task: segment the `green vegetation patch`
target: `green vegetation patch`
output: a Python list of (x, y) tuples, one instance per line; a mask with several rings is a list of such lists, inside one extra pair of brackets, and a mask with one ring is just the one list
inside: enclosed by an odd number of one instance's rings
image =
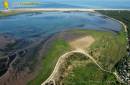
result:
[(51, 47), (48, 51), (48, 52), (44, 57), (42, 61), (42, 67), (41, 65), (42, 68), (39, 72), (36, 78), (29, 82), (28, 85), (40, 85), (41, 83), (47, 79), (52, 72), (60, 56), (66, 52), (69, 51), (70, 48), (68, 44), (64, 40), (60, 39), (56, 40), (53, 42)]
[[(94, 37), (95, 41), (91, 46), (89, 49), (89, 54), (94, 57), (103, 68), (110, 71), (114, 68), (115, 64), (123, 57), (127, 54), (126, 47), (127, 46), (126, 35), (124, 31), (124, 27), (118, 34), (116, 33), (103, 31), (87, 30), (76, 30), (72, 32), (74, 32), (78, 34), (78, 33), (83, 34), (89, 35)], [(87, 48), (86, 50), (88, 50)]]
[(89, 52), (90, 52), (90, 53), (93, 57), (97, 58), (97, 59), (101, 65), (102, 65), (104, 69), (111, 71), (112, 68), (114, 68), (115, 64), (123, 57), (127, 54), (126, 48), (127, 44), (125, 33), (121, 31), (118, 35), (115, 35), (111, 33), (107, 34), (102, 33), (99, 35), (101, 35), (97, 41), (93, 44)]
[(69, 74), (63, 81), (64, 85), (120, 85), (116, 80), (116, 78), (111, 74), (101, 71), (95, 64), (91, 63), (81, 66), (79, 66), (73, 69), (73, 71), (69, 73)]
[[(126, 55), (126, 35), (124, 31), (125, 30), (120, 30), (122, 31), (117, 34), (117, 33), (101, 31), (89, 30), (72, 30), (74, 31), (69, 31), (70, 33), (77, 34), (81, 35), (79, 34), (87, 35), (91, 36), (95, 38), (95, 41), (89, 49), (89, 50), (87, 49), (91, 55), (95, 58), (102, 67), (107, 70), (111, 70), (120, 59)], [(38, 73), (37, 77), (33, 79), (33, 80), (28, 83), (28, 85), (40, 85), (43, 81), (47, 79), (52, 72), (59, 57), (70, 50), (70, 47), (66, 41), (62, 39), (58, 39), (54, 41), (53, 42), (50, 49), (48, 49), (48, 53), (44, 56), (43, 57), (41, 69)], [(65, 81), (65, 85), (85, 85), (86, 83), (90, 83), (90, 85), (92, 85), (92, 83), (94, 83), (93, 85), (109, 85), (111, 84), (106, 84), (106, 80), (108, 79), (104, 79), (104, 76), (110, 76), (110, 77), (106, 77), (109, 78), (112, 80), (113, 80), (113, 76), (112, 79), (111, 76), (107, 73), (104, 73), (100, 71), (99, 73), (98, 71), (100, 70), (96, 70), (94, 66), (92, 64), (92, 67), (88, 68), (88, 66), (85, 67), (87, 68), (81, 69), (81, 67), (75, 68), (78, 70), (74, 70), (74, 72), (78, 72), (80, 73), (75, 73), (73, 74), (80, 76), (75, 78), (81, 79), (81, 82), (79, 82), (74, 78), (73, 80), (73, 76), (71, 79), (70, 78), (66, 78), (70, 80), (67, 80), (70, 81), (72, 79), (72, 82), (68, 83), (70, 82)], [(103, 81), (99, 78), (102, 77), (100, 78), (105, 80), (103, 82), (99, 82), (99, 84), (97, 84), (97, 82), (85, 82), (85, 80), (83, 79), (86, 79), (90, 77), (91, 79), (89, 79), (89, 80), (93, 79), (94, 75), (95, 77), (96, 78), (100, 80), (96, 80), (95, 78), (95, 81)], [(93, 75), (92, 79), (89, 72), (94, 72), (93, 73)], [(84, 74), (85, 75), (87, 76), (85, 78), (81, 78)], [(91, 69), (87, 71), (86, 73), (86, 69)], [(94, 74), (99, 74), (99, 75), (95, 76)], [(115, 83), (115, 80), (114, 82), (111, 83)], [(97, 54), (98, 53), (100, 54)], [(101, 75), (100, 73), (101, 72)]]

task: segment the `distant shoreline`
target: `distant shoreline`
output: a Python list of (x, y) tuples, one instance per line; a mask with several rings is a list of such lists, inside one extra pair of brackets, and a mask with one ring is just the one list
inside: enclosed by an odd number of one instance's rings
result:
[[(130, 11), (130, 9), (95, 9), (81, 8), (20, 8), (18, 9), (9, 9), (8, 11), (21, 11), (19, 12), (28, 11), (79, 11), (83, 12), (87, 11), (94, 12), (97, 10), (103, 10), (108, 11), (106, 10), (111, 11)], [(6, 11), (7, 10), (0, 10), (2, 12)]]

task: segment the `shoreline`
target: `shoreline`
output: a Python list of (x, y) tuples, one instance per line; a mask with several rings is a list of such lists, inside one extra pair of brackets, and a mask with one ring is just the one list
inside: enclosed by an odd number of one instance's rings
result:
[[(30, 9), (26, 9), (26, 10), (23, 9), (20, 9), (21, 12), (24, 12), (25, 11), (26, 12), (26, 11), (29, 11), (29, 12), (34, 12), (34, 11), (42, 11), (43, 10), (44, 11), (47, 11), (43, 9), (36, 9), (36, 10), (33, 9), (30, 11)], [(55, 11), (64, 11), (63, 9), (60, 9), (60, 10), (59, 9), (56, 9)], [(77, 11), (77, 9), (72, 9), (71, 10), (69, 9), (69, 11)], [(119, 21), (124, 27), (126, 27), (124, 26), (125, 24), (122, 22), (118, 20), (117, 21)], [(92, 11), (93, 12), (93, 10), (85, 10), (85, 9), (83, 10), (82, 11), (86, 11), (87, 12), (87, 11), (90, 11), (91, 12)], [(54, 11), (54, 10), (51, 9), (51, 10), (49, 9), (49, 11)], [(68, 11), (68, 9), (66, 9), (65, 11), (67, 10)], [(117, 20), (113, 18), (114, 20)], [(81, 11), (79, 11), (80, 13)], [(94, 12), (96, 12), (94, 11)], [(47, 9), (48, 10), (48, 9)], [(80, 9), (79, 10), (80, 10)], [(107, 16), (108, 17), (108, 16)]]
[(91, 12), (95, 12), (95, 10), (91, 9), (87, 9), (73, 8), (22, 8), (18, 9), (14, 9), (4, 10), (0, 10), (0, 12), (8, 12), (12, 11), (25, 12), (33, 12), (37, 11), (35, 12), (40, 11), (50, 12), (57, 11), (62, 11), (60, 12), (64, 11), (62, 12), (67, 11), (75, 11), (84, 12), (88, 11)]
[(14, 9), (4, 10), (0, 10), (0, 12), (16, 11), (22, 12), (26, 11), (24, 12), (29, 11), (31, 12), (36, 11), (48, 11), (46, 12), (51, 11), (49, 12), (53, 11), (51, 12), (56, 11), (62, 11), (60, 12), (65, 11), (73, 11), (86, 12), (86, 11), (93, 12), (100, 10), (109, 11), (130, 11), (130, 9), (96, 9), (82, 8), (17, 8), (19, 9)]

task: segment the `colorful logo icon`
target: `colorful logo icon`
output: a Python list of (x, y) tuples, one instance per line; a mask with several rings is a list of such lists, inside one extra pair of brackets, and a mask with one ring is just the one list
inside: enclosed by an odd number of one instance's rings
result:
[(3, 3), (4, 8), (7, 9), (9, 8), (9, 5), (8, 0), (4, 0)]

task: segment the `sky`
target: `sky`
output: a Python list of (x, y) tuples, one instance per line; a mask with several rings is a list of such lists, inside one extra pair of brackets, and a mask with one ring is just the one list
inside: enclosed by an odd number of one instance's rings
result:
[[(96, 1), (102, 2), (100, 1), (107, 2), (112, 2), (110, 1), (117, 2), (130, 2), (130, 0), (9, 0), (10, 2), (15, 1), (19, 2), (20, 1), (40, 1), (44, 2), (45, 1), (58, 2), (73, 2), (71, 1), (78, 2), (86, 2), (91, 1), (98, 2)], [(3, 0), (0, 0), (1, 1)]]
[[(84, 2), (92, 2), (97, 3), (101, 2), (99, 3), (104, 2), (114, 2), (121, 3), (119, 2), (125, 3), (126, 2), (130, 2), (130, 0), (7, 0), (10, 2), (20, 2), (33, 1), (38, 2), (36, 1), (41, 2), (54, 2), (65, 3), (69, 3), (69, 2), (73, 3), (71, 2), (76, 3), (81, 2), (79, 3)], [(4, 0), (0, 0), (0, 4), (2, 1)]]
[[(10, 3), (15, 2), (26, 2), (30, 1), (39, 2), (57, 2), (58, 3), (70, 5), (84, 7), (95, 7), (96, 9), (96, 7), (100, 8), (105, 7), (116, 7), (125, 8), (129, 8), (130, 10), (130, 0), (8, 0)], [(2, 1), (4, 0), (0, 0), (0, 4), (1, 2), (0, 7), (1, 9), (2, 6)]]

